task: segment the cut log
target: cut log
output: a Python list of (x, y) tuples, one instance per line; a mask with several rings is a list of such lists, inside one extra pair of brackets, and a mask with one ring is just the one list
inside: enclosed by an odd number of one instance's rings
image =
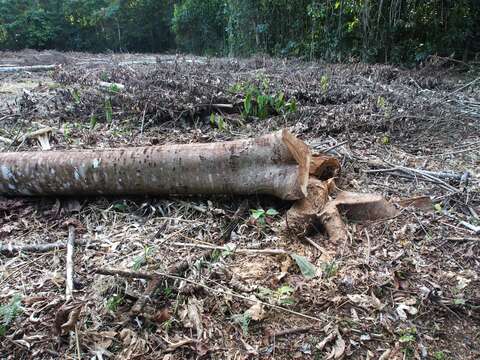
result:
[(91, 150), (0, 153), (0, 193), (11, 195), (99, 195), (153, 194), (162, 195), (211, 194), (268, 194), (287, 200), (303, 199), (306, 195), (311, 157), (309, 148), (285, 129), (259, 138), (217, 143), (157, 146), (104, 150)]
[(53, 70), (58, 66), (56, 65), (34, 65), (32, 66), (12, 66), (0, 67), (0, 73), (12, 73), (25, 71), (32, 72), (46, 71)]

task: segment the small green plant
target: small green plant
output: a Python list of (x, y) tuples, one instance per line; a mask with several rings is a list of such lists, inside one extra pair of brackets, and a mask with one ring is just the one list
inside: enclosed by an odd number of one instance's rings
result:
[(169, 319), (165, 321), (162, 324), (162, 326), (167, 334), (168, 334), (168, 333), (173, 326), (173, 320), (171, 319)]
[(250, 83), (238, 83), (231, 87), (230, 91), (236, 94), (243, 94), (244, 97), (242, 115), (245, 118), (252, 116), (264, 119), (270, 115), (281, 114), (285, 114), (291, 112), (296, 111), (297, 107), (295, 100), (286, 101), (284, 92), (272, 93), (268, 81), (264, 78), (261, 82), (260, 86)]
[(240, 325), (241, 328), (244, 336), (247, 336), (248, 334), (249, 329), (249, 325), (251, 321), (251, 314), (248, 312), (246, 312), (242, 314), (233, 315), (232, 318), (233, 322), (239, 325)]
[(8, 329), (11, 324), (15, 319), (22, 311), (21, 302), (21, 296), (17, 294), (18, 295), (14, 295), (9, 304), (0, 306), (0, 337), (4, 336), (8, 330)]
[(320, 82), (321, 90), (323, 95), (326, 95), (327, 92), (329, 87), (329, 79), (327, 75), (322, 75), (321, 80), (320, 78)]
[(398, 340), (403, 346), (402, 352), (404, 355), (404, 359), (413, 359), (414, 353), (414, 347), (416, 340), (417, 331), (415, 327), (409, 327), (411, 328), (406, 328), (398, 330), (397, 332), (399, 336)]
[(122, 296), (118, 294), (114, 294), (114, 295), (108, 298), (105, 305), (108, 310), (112, 312), (116, 312), (119, 306), (123, 303), (124, 299), (123, 296)]
[(116, 84), (111, 84), (108, 89), (109, 92), (115, 94), (119, 93), (120, 91), (120, 89), (118, 85)]
[(102, 72), (100, 75), (100, 79), (103, 81), (107, 82), (109, 78), (107, 73), (106, 72)]
[(383, 96), (379, 96), (377, 99), (377, 107), (383, 110), (386, 108), (386, 101), (384, 97)]
[(95, 127), (97, 123), (97, 119), (95, 115), (92, 115), (90, 118), (90, 128), (92, 131)]
[(105, 100), (104, 106), (105, 114), (105, 118), (108, 123), (112, 122), (113, 116), (113, 111), (111, 101), (109, 97), (106, 97)]
[(226, 124), (224, 118), (220, 115), (219, 115), (212, 113), (210, 116), (210, 123), (212, 127), (215, 127), (222, 131), (226, 129)]
[(303, 256), (301, 256), (297, 254), (291, 254), (292, 259), (295, 261), (301, 272), (304, 277), (308, 279), (314, 278), (317, 274), (317, 270), (315, 266), (311, 263)]
[(78, 89), (74, 89), (72, 93), (72, 98), (73, 96), (74, 101), (77, 105), (80, 104), (81, 96), (80, 98), (80, 93)]
[(384, 135), (381, 139), (382, 146), (383, 145), (389, 145), (390, 143), (390, 137), (388, 135)]
[(143, 254), (135, 258), (132, 266), (133, 270), (137, 271), (142, 267), (148, 263), (148, 260), (151, 255), (153, 251), (151, 247), (146, 246), (144, 249)]
[(383, 111), (386, 118), (390, 118), (391, 113), (391, 109), (387, 101), (383, 96), (379, 96), (377, 99), (377, 107)]
[(293, 296), (294, 289), (288, 285), (284, 285), (273, 291), (273, 290), (261, 286), (258, 290), (258, 296), (263, 299), (268, 300), (280, 305), (290, 305), (294, 304), (294, 300)]
[(260, 208), (258, 209), (252, 209), (250, 210), (252, 219), (253, 219), (258, 223), (262, 225), (266, 224), (267, 220), (267, 219), (271, 219), (279, 214), (277, 210), (270, 208), (269, 209), (265, 211), (264, 209)]
[(174, 296), (173, 288), (172, 288), (168, 286), (167, 286), (163, 288), (163, 294), (166, 298), (170, 298)]
[(72, 130), (71, 132), (70, 125), (65, 123), (64, 125), (63, 123), (63, 135), (66, 142), (68, 142), (70, 141)]
[(325, 278), (329, 278), (335, 276), (338, 271), (338, 266), (335, 261), (331, 261), (333, 262), (326, 263), (323, 265), (322, 270)]
[(445, 360), (447, 359), (446, 354), (442, 351), (436, 351), (433, 355), (434, 360)]

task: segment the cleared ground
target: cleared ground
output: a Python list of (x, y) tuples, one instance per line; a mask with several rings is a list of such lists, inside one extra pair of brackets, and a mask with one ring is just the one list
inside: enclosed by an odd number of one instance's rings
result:
[[(81, 307), (74, 340), (55, 335), (54, 326), (65, 295), (65, 251), (60, 249), (42, 253), (0, 254), (0, 303), (10, 311), (16, 298), (21, 307), (0, 336), (0, 358), (79, 358), (109, 358), (182, 359), (186, 358), (367, 359), (476, 359), (480, 357), (480, 291), (479, 266), (480, 236), (461, 222), (480, 226), (480, 82), (478, 72), (436, 58), (418, 70), (405, 70), (391, 66), (358, 64), (338, 65), (257, 58), (248, 60), (136, 55), (101, 55), (28, 51), (20, 53), (0, 53), (0, 65), (62, 64), (53, 72), (0, 73), (0, 136), (16, 141), (0, 144), (2, 151), (42, 151), (37, 139), (21, 137), (48, 125), (54, 129), (49, 141), (53, 150), (221, 141), (255, 136), (286, 127), (319, 152), (326, 151), (340, 158), (343, 168), (336, 185), (341, 190), (382, 193), (390, 201), (428, 195), (434, 202), (423, 210), (408, 208), (392, 220), (367, 223), (349, 223), (350, 241), (335, 247), (321, 231), (309, 237), (318, 247), (305, 240), (281, 236), (277, 228), (291, 204), (267, 197), (163, 198), (0, 199), (0, 243), (20, 245), (67, 241), (66, 220), (76, 219), (79, 241), (75, 255), (75, 303)], [(165, 272), (181, 262), (185, 266), (175, 274), (184, 280), (165, 278), (142, 312), (131, 317), (131, 307), (146, 290), (146, 280), (95, 274), (98, 267), (146, 273)], [(182, 244), (233, 246), (243, 249), (284, 249), (303, 256), (318, 268), (318, 276), (307, 280), (287, 255), (236, 254), (232, 251), (211, 251)], [(263, 118), (241, 115), (249, 88), (279, 99), (283, 92), (286, 105)], [(263, 223), (252, 219), (252, 209), (278, 210)], [(410, 169), (455, 173), (458, 178), (427, 177)], [(246, 299), (254, 297), (266, 303), (260, 311)], [(100, 82), (124, 85), (100, 86)], [(390, 170), (401, 165), (409, 170)]]

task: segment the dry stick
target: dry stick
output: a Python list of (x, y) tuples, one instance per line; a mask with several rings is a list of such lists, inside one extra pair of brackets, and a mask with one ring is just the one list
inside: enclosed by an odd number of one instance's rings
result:
[[(150, 277), (148, 285), (144, 292), (137, 300), (131, 309), (130, 314), (134, 316), (140, 314), (143, 310), (146, 304), (154, 294), (156, 290), (160, 287), (164, 278), (161, 276), (155, 276), (151, 278)], [(172, 266), (167, 270), (170, 273), (181, 273), (189, 268), (191, 260), (186, 259)], [(210, 250), (202, 252), (198, 258), (203, 258), (209, 256)]]
[(66, 302), (73, 298), (73, 258), (75, 242), (75, 227), (72, 225), (68, 225), (68, 236), (66, 248), (67, 248), (66, 261)]
[(476, 238), (462, 237), (449, 237), (451, 238), (446, 238), (447, 241), (459, 241), (457, 242), (467, 241), (480, 242), (480, 237)]
[(313, 324), (309, 326), (306, 326), (302, 327), (289, 329), (278, 331), (271, 335), (271, 337), (279, 337), (296, 333), (301, 333), (306, 332), (314, 328)]
[(247, 210), (248, 206), (248, 200), (244, 200), (240, 205), (234, 214), (230, 222), (223, 233), (222, 234), (221, 239), (222, 243), (223, 243), (229, 240), (233, 231), (237, 226), (241, 220), (242, 217), (245, 211)]
[[(67, 248), (67, 244), (64, 242), (56, 242), (54, 243), (37, 244), (21, 245), (15, 245), (11, 243), (3, 245), (0, 244), (0, 254), (5, 255), (12, 255), (23, 252), (33, 252), (38, 253), (47, 252), (58, 249), (63, 249)], [(82, 240), (76, 240), (74, 245), (83, 245), (88, 244), (88, 241)]]
[(415, 176), (414, 174), (420, 175), (425, 179), (429, 181), (434, 182), (440, 185), (447, 190), (455, 192), (459, 192), (459, 190), (441, 180), (439, 177), (452, 178), (456, 178), (457, 174), (443, 173), (438, 173), (427, 171), (420, 170), (412, 168), (409, 168), (401, 166), (396, 166), (390, 169), (386, 169), (366, 170), (365, 173), (372, 173), (389, 172), (393, 175), (399, 175), (394, 172), (399, 171), (406, 173), (411, 176)]
[(319, 252), (324, 253), (324, 249), (321, 247), (314, 241), (308, 237), (305, 237), (305, 240), (319, 251)]
[(175, 242), (168, 245), (181, 246), (198, 248), (214, 250), (229, 251), (240, 254), (260, 254), (273, 255), (290, 254), (286, 251), (281, 249), (238, 249), (219, 246), (214, 246), (201, 244), (185, 243), (179, 243)]
[[(66, 302), (70, 301), (73, 297), (73, 260), (75, 241), (75, 225), (69, 225), (68, 228), (67, 251), (66, 258)], [(80, 346), (78, 336), (77, 326), (75, 324), (75, 331), (70, 332), (70, 338), (71, 342), (75, 342), (78, 360), (82, 359), (81, 358)]]
[[(184, 281), (196, 285), (214, 293), (219, 294), (232, 296), (249, 302), (254, 304), (259, 303), (265, 306), (302, 317), (304, 318), (321, 322), (325, 320), (323, 319), (315, 317), (301, 313), (276, 305), (271, 304), (258, 300), (254, 300), (248, 297), (235, 293), (231, 291), (226, 291), (212, 288), (208, 286), (189, 279), (162, 272), (155, 271), (155, 275), (177, 280)], [(109, 275), (113, 274), (122, 276), (123, 274), (127, 274), (129, 278), (154, 278), (154, 276), (148, 274), (142, 273), (138, 273), (121, 271), (112, 269), (96, 269), (95, 272), (99, 274)], [(223, 285), (216, 283), (218, 286), (224, 287)]]

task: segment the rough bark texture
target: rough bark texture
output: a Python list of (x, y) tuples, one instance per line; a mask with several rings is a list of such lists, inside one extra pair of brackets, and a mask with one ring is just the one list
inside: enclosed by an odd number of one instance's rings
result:
[(0, 193), (11, 195), (73, 195), (120, 194), (160, 194), (164, 195), (197, 194), (270, 194), (286, 200), (294, 200), (306, 197), (311, 154), (308, 147), (285, 129), (259, 138), (219, 143), (156, 146), (107, 150), (91, 150), (44, 152), (0, 153)]

